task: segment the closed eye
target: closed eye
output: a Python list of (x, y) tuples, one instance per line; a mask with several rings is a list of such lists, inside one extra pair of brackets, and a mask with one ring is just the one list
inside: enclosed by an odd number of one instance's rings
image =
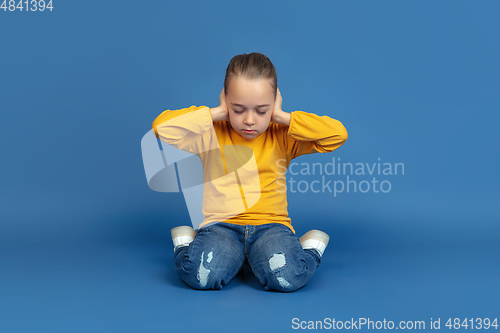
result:
[[(266, 114), (267, 111), (265, 111), (261, 112), (257, 111), (258, 114), (262, 115)], [(244, 112), (245, 111), (239, 111), (235, 110), (233, 111), (237, 114), (240, 114)]]

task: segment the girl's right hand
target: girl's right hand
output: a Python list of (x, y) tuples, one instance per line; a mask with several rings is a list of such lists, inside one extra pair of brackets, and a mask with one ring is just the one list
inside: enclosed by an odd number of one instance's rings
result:
[(219, 97), (219, 106), (215, 108), (210, 108), (211, 112), (213, 121), (218, 121), (229, 120), (228, 109), (227, 104), (225, 98), (225, 89), (223, 88)]
[(229, 120), (229, 114), (227, 105), (225, 97), (225, 88), (223, 88), (219, 97), (219, 108), (221, 109), (221, 113), (223, 113), (223, 119), (221, 120)]

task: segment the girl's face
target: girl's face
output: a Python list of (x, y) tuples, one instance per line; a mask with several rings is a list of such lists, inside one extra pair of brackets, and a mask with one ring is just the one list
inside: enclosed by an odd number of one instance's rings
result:
[(229, 83), (228, 92), (225, 97), (228, 110), (229, 121), (234, 130), (240, 134), (244, 138), (250, 140), (255, 138), (264, 132), (268, 128), (271, 118), (274, 106), (275, 97), (274, 92), (270, 83), (267, 79), (250, 80), (245, 78), (233, 77)]

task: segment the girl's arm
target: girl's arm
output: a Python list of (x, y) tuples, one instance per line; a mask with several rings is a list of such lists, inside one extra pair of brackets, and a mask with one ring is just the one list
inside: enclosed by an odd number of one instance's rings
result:
[(315, 114), (302, 111), (296, 111), (289, 113), (285, 112), (281, 109), (282, 103), (282, 97), (278, 88), (272, 115), (271, 121), (281, 125), (288, 126), (285, 139), (285, 146), (290, 160), (299, 156), (318, 152), (323, 153), (332, 151), (340, 147), (346, 141), (348, 136), (347, 131), (341, 122), (327, 116), (319, 116)]
[(210, 108), (210, 111), (213, 122), (218, 121), (228, 120), (228, 111), (221, 106), (219, 106), (215, 108)]
[(200, 134), (210, 129), (212, 122), (210, 115), (210, 109), (206, 106), (198, 106), (193, 105), (188, 108), (184, 108), (176, 110), (167, 110), (162, 112), (153, 122), (152, 127), (156, 136), (160, 139), (167, 142), (178, 140), (191, 133)]
[(193, 105), (189, 107), (177, 110), (167, 110), (161, 113), (153, 122), (152, 127), (155, 134), (159, 139), (177, 148), (191, 153), (196, 154), (209, 150), (216, 137), (210, 110), (207, 106), (197, 106)]
[(213, 124), (214, 121), (219, 121), (228, 120), (228, 111), (225, 99), (225, 91), (223, 88), (219, 97), (219, 106), (214, 108), (209, 108), (205, 106), (196, 107), (194, 104), (190, 107), (177, 110), (167, 110), (161, 113), (153, 122), (152, 127), (155, 134), (159, 139), (175, 147), (195, 154), (205, 152), (212, 149), (218, 148), (217, 139)]
[(287, 152), (291, 159), (307, 154), (332, 152), (345, 143), (348, 137), (347, 130), (341, 122), (327, 116), (319, 116), (315, 114), (302, 111), (293, 111), (291, 114), (290, 124), (288, 128), (285, 144)]

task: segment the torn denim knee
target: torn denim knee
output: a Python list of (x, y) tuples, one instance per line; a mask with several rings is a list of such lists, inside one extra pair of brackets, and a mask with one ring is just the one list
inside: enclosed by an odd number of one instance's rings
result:
[[(282, 253), (275, 253), (268, 261), (270, 269), (273, 274), (278, 273), (284, 269), (286, 264), (286, 259), (284, 254)], [(279, 284), (282, 288), (289, 288), (292, 286), (291, 285), (284, 277), (280, 276), (276, 276), (276, 278)]]
[[(197, 276), (197, 278), (199, 282), (201, 287), (206, 287), (206, 286), (208, 282), (208, 278), (210, 271), (210, 269), (204, 265), (204, 252), (202, 252), (201, 256), (201, 260)], [(212, 251), (207, 255), (206, 264), (210, 263), (213, 258), (213, 253)]]

